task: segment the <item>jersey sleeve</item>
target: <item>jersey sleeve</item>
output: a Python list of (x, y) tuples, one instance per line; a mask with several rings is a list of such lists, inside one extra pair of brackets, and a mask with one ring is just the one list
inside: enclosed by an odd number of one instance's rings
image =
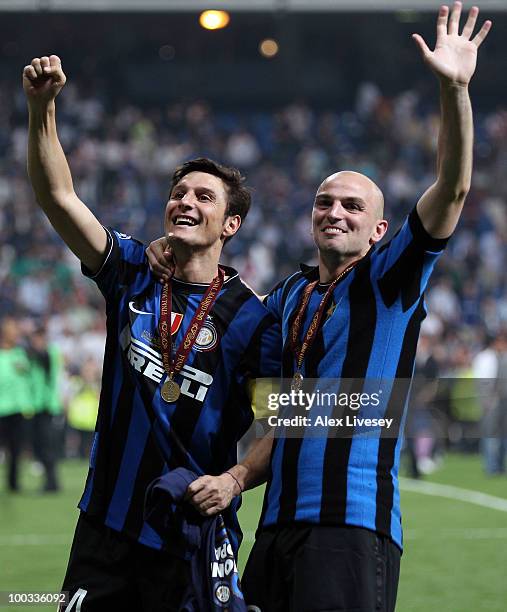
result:
[(271, 314), (267, 313), (265, 317), (259, 325), (255, 333), (245, 354), (244, 367), (249, 379), (280, 377), (281, 371), (281, 363), (282, 343), (281, 326)]
[(372, 280), (376, 281), (383, 300), (387, 307), (391, 307), (397, 300), (401, 300), (402, 311), (408, 310), (419, 300), (427, 286), (429, 278), (437, 261), (441, 255), (449, 239), (437, 239), (430, 236), (423, 226), (415, 207), (400, 229), (390, 241), (371, 255), (371, 270)]
[(265, 315), (257, 327), (245, 352), (239, 372), (238, 382), (245, 389), (249, 402), (248, 412), (257, 420), (266, 416), (267, 397), (277, 384), (281, 374), (282, 337), (280, 324), (274, 316), (263, 308)]
[(114, 297), (122, 286), (131, 286), (143, 279), (150, 274), (149, 267), (145, 253), (145, 248), (143, 244), (130, 236), (109, 228), (105, 228), (108, 238), (107, 255), (100, 269), (94, 274), (83, 264), (81, 265), (82, 273), (87, 277), (95, 281), (99, 289), (104, 296), (107, 303)]

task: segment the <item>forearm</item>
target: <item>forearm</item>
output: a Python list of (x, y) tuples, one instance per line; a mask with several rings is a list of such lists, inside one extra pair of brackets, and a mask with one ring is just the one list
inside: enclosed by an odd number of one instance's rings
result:
[(472, 7), (462, 28), (460, 22), (462, 7), (461, 2), (455, 2), (450, 13), (447, 5), (441, 5), (438, 14), (436, 28), (436, 41), (434, 49), (430, 49), (420, 34), (413, 34), (413, 38), (419, 48), (425, 62), (438, 79), (440, 84), (441, 123), (439, 132), (437, 166), (437, 180), (418, 201), (417, 208), (421, 222), (430, 236), (437, 239), (450, 237), (456, 226), (467, 194), (470, 189), (473, 157), (473, 119), (468, 87), (476, 70), (478, 49), (486, 37), (492, 25), (490, 19), (484, 22), (478, 32), (474, 35), (479, 10), (477, 6)]
[(439, 133), (437, 167), (437, 183), (449, 202), (462, 202), (468, 193), (471, 181), (473, 153), (473, 118), (471, 102), (467, 86), (445, 84), (441, 83), (440, 90), (441, 120)]
[(270, 432), (260, 440), (256, 440), (251, 446), (249, 452), (243, 461), (228, 470), (238, 482), (243, 491), (254, 488), (267, 480), (273, 439), (272, 433)]
[(420, 199), (417, 208), (422, 223), (428, 233), (435, 238), (448, 238), (456, 227), (465, 199), (470, 187), (473, 156), (473, 119), (470, 99), (467, 86), (441, 84), (441, 122), (438, 141), (437, 178), (435, 182)]
[(57, 134), (55, 104), (53, 100), (45, 108), (29, 108), (28, 172), (35, 194), (40, 205), (46, 213), (50, 213), (56, 208), (64, 208), (66, 198), (74, 193), (72, 178), (68, 164)]
[(27, 163), (29, 176), (38, 203), (55, 229), (78, 258), (93, 272), (97, 271), (103, 262), (107, 243), (107, 237), (105, 231), (93, 214), (76, 195), (69, 166), (57, 134), (56, 123), (55, 103), (52, 101), (45, 105), (29, 107), (29, 130)]

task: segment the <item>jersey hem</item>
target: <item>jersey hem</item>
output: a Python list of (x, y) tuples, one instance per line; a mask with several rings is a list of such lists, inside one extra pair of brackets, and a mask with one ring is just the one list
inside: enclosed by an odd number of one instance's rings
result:
[(90, 512), (84, 509), (81, 504), (78, 504), (78, 509), (88, 517), (100, 521), (102, 525), (112, 529), (135, 543), (139, 543), (153, 549), (160, 550), (165, 549), (161, 540), (157, 542), (145, 536), (136, 537), (123, 528), (122, 526), (115, 522), (110, 520), (104, 519), (102, 514)]

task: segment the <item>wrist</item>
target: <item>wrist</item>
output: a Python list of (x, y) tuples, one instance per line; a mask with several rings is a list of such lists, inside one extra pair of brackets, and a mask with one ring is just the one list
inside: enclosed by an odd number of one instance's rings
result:
[(37, 118), (41, 118), (49, 116), (54, 115), (56, 111), (55, 102), (54, 98), (51, 100), (42, 102), (28, 101), (28, 105), (29, 113), (30, 117)]
[(235, 477), (230, 471), (226, 471), (221, 475), (227, 477), (228, 479), (232, 484), (232, 493), (234, 497), (238, 496), (243, 492), (238, 480)]
[(235, 495), (240, 495), (244, 491), (246, 487), (245, 478), (247, 471), (245, 467), (240, 464), (238, 464), (223, 473), (228, 476), (234, 484), (233, 490)]
[(459, 82), (441, 78), (439, 80), (442, 93), (467, 92), (468, 92), (469, 83)]

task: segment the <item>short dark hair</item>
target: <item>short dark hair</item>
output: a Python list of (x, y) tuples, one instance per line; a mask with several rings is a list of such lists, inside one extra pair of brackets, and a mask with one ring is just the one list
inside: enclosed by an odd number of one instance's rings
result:
[(246, 217), (251, 205), (251, 194), (249, 189), (243, 185), (245, 178), (241, 174), (239, 170), (233, 167), (228, 167), (208, 158), (197, 158), (188, 161), (177, 167), (172, 177), (171, 190), (180, 182), (183, 177), (192, 172), (204, 172), (215, 176), (221, 179), (224, 183), (229, 197), (225, 214), (226, 216), (239, 215), (242, 222)]

